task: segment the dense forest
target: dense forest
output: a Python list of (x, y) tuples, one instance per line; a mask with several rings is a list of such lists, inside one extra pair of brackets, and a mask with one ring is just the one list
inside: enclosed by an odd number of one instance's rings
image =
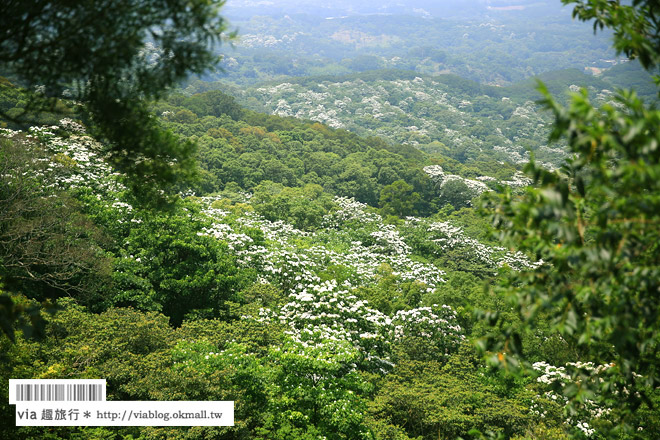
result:
[[(561, 2), (434, 2), (422, 0), (405, 7), (388, 1), (325, 5), (237, 1), (219, 10), (204, 0), (123, 2), (112, 17), (96, 22), (97, 13), (115, 3), (108, 0), (90, 8), (65, 2), (8, 2), (0, 12), (0, 114), (0, 439), (380, 439), (384, 440), (479, 439), (656, 439), (660, 430), (660, 306), (660, 144), (657, 78), (660, 50), (656, 2), (565, 1)], [(9, 404), (8, 379), (106, 379), (108, 401), (234, 401), (234, 426), (17, 427), (15, 407)]]

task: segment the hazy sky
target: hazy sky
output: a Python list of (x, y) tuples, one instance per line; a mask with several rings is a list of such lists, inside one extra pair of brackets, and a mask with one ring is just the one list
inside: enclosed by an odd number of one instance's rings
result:
[(301, 13), (319, 15), (344, 15), (385, 13), (390, 14), (402, 14), (440, 18), (451, 17), (476, 18), (484, 14), (520, 14), (559, 13), (562, 8), (561, 0), (404, 0), (334, 0), (330, 2), (326, 0), (228, 0), (226, 7), (227, 12), (247, 15), (266, 14), (270, 15), (293, 14)]

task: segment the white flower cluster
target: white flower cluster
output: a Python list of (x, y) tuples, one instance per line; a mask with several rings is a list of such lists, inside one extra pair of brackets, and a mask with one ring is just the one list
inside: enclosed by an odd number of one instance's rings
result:
[(284, 305), (279, 311), (277, 318), (281, 323), (289, 326), (289, 333), (294, 340), (304, 344), (315, 344), (325, 340), (336, 341), (347, 341), (361, 353), (372, 369), (384, 371), (393, 364), (389, 361), (391, 320), (379, 311), (369, 308), (366, 301), (361, 301), (347, 290), (339, 290), (335, 279), (322, 284), (310, 286), (301, 292), (290, 295), (290, 302)]
[(484, 183), (477, 180), (467, 179), (457, 175), (449, 174), (444, 173), (442, 167), (438, 165), (431, 165), (423, 168), (423, 170), (436, 185), (441, 188), (447, 183), (451, 181), (462, 181), (468, 187), (471, 192), (473, 197), (477, 196), (486, 191), (491, 189)]
[(497, 182), (497, 179), (493, 177), (489, 176), (485, 176), (484, 175), (476, 177), (477, 180), (484, 182)]
[(540, 404), (534, 400), (531, 401), (533, 402), (530, 408), (530, 412), (535, 415), (541, 418), (545, 418), (547, 415), (547, 410), (544, 409), (541, 404)]
[(518, 164), (523, 164), (528, 162), (530, 157), (528, 152), (523, 150), (519, 147), (514, 146), (512, 143), (505, 143), (505, 146), (497, 145), (493, 147), (494, 152), (503, 153), (503, 154), (507, 161)]
[(338, 252), (318, 245), (303, 249), (292, 247), (278, 247), (277, 244), (269, 249), (258, 246), (252, 246), (236, 253), (242, 263), (260, 269), (269, 280), (283, 288), (298, 291), (305, 288), (308, 282), (318, 282), (319, 278), (315, 273), (329, 266), (345, 267), (347, 271), (347, 283), (352, 286), (363, 286), (375, 283), (379, 278), (379, 269), (384, 263), (392, 268), (392, 274), (399, 277), (403, 281), (417, 281), (426, 285), (428, 291), (432, 291), (444, 282), (444, 272), (431, 265), (413, 261), (406, 255), (393, 255), (383, 254), (381, 246), (367, 247), (356, 241), (347, 252)]
[(115, 201), (112, 205), (113, 208), (120, 210), (125, 211), (129, 213), (132, 212), (133, 208), (130, 204), (123, 202), (119, 201)]
[(378, 269), (384, 264), (389, 265), (393, 270), (392, 274), (399, 277), (404, 281), (419, 281), (427, 285), (427, 291), (431, 292), (441, 284), (446, 281), (442, 278), (445, 272), (430, 264), (426, 264), (414, 261), (407, 255), (389, 255), (381, 253), (378, 247), (375, 252), (372, 247), (365, 247), (361, 243), (355, 242), (348, 253), (342, 254), (335, 254), (331, 260), (334, 264), (345, 264), (354, 269), (357, 276), (356, 285), (363, 285), (368, 283), (377, 279)]
[(526, 187), (532, 184), (532, 180), (523, 174), (521, 171), (516, 172), (511, 180), (501, 181), (500, 184), (516, 188)]
[[(336, 280), (330, 280), (320, 284), (312, 285), (299, 292), (290, 294), (290, 301), (280, 309), (275, 318), (290, 328), (288, 332), (294, 340), (305, 346), (317, 344), (323, 341), (347, 341), (362, 354), (367, 368), (385, 373), (392, 364), (389, 357), (391, 345), (394, 341), (410, 335), (419, 336), (430, 339), (432, 343), (442, 345), (446, 355), (450, 354), (464, 337), (461, 328), (456, 322), (455, 312), (448, 306), (415, 309), (399, 313), (392, 319), (377, 310), (370, 308), (367, 301), (360, 300), (347, 289), (337, 285)], [(262, 311), (262, 317), (269, 314)]]
[(334, 201), (338, 208), (337, 210), (325, 216), (323, 220), (323, 226), (330, 228), (336, 228), (348, 222), (369, 223), (379, 222), (383, 219), (377, 214), (364, 211), (368, 205), (357, 201), (353, 198), (339, 197), (335, 197)]
[(241, 233), (235, 233), (229, 224), (213, 223), (210, 228), (203, 228), (202, 232), (198, 232), (197, 235), (201, 236), (205, 235), (208, 236), (212, 236), (217, 239), (227, 242), (228, 247), (233, 251), (240, 249), (244, 249), (251, 245), (254, 242), (252, 238), (245, 234)]
[(0, 127), (0, 136), (7, 138), (12, 138), (23, 133), (21, 130), (13, 130)]
[(64, 118), (59, 121), (60, 127), (63, 129), (73, 133), (83, 134), (86, 132), (85, 127), (81, 124), (76, 122), (69, 118)]
[(531, 101), (526, 101), (523, 105), (516, 108), (512, 114), (512, 117), (516, 116), (522, 118), (527, 119), (536, 118), (536, 107), (535, 103)]
[(268, 277), (272, 283), (280, 286), (283, 290), (291, 292), (297, 292), (305, 290), (308, 286), (320, 282), (320, 279), (315, 272), (321, 267), (316, 259), (311, 255), (287, 249), (276, 249), (270, 250), (260, 247), (255, 247), (238, 255), (242, 261), (254, 267), (260, 268), (262, 274)]
[(261, 229), (266, 239), (274, 241), (279, 241), (283, 244), (289, 237), (299, 237), (310, 236), (312, 233), (300, 230), (285, 222), (280, 220), (272, 222), (253, 212), (247, 212), (244, 217), (241, 217), (236, 220), (245, 226)]
[[(586, 380), (596, 380), (598, 383), (603, 381), (597, 376), (612, 367), (609, 365), (601, 365), (597, 366), (590, 362), (583, 362), (567, 363), (565, 367), (557, 367), (544, 362), (537, 362), (533, 364), (533, 368), (541, 374), (537, 377), (537, 382), (549, 387), (558, 382), (562, 388), (563, 388), (574, 380), (568, 372), (568, 368), (575, 370), (579, 370), (581, 377), (586, 371), (587, 375)], [(580, 431), (587, 437), (591, 437), (597, 432), (584, 420), (577, 420), (577, 416), (595, 419), (600, 418), (610, 413), (612, 409), (601, 406), (592, 400), (587, 399), (582, 402), (584, 412), (568, 419), (567, 423)], [(545, 392), (545, 396), (562, 405), (567, 406), (569, 402), (565, 396), (556, 394), (554, 391), (549, 390)]]
[(55, 126), (31, 126), (28, 130), (31, 135), (35, 136), (41, 140), (45, 140), (51, 138), (49, 137), (55, 136), (55, 132), (60, 128), (54, 125)]
[[(202, 211), (213, 219), (213, 226), (199, 233), (224, 240), (238, 257), (240, 263), (259, 270), (263, 279), (274, 284), (287, 291), (298, 292), (319, 281), (318, 274), (331, 266), (342, 269), (348, 286), (369, 286), (380, 280), (380, 269), (384, 264), (390, 267), (393, 275), (399, 278), (401, 282), (419, 282), (424, 284), (429, 293), (444, 282), (444, 272), (433, 265), (416, 261), (410, 258), (410, 248), (393, 225), (384, 225), (379, 214), (365, 212), (366, 205), (351, 199), (338, 197), (334, 200), (340, 209), (326, 216), (324, 223), (328, 229), (314, 233), (301, 231), (282, 221), (271, 222), (257, 214), (249, 211), (238, 217), (230, 219), (227, 212), (209, 207), (215, 199), (211, 198), (201, 200), (207, 207)], [(247, 227), (261, 229), (267, 242), (266, 247), (257, 245), (241, 230)], [(360, 230), (372, 242), (367, 246), (353, 237)], [(301, 246), (301, 240), (305, 241), (306, 245)]]
[(376, 240), (376, 246), (380, 248), (384, 253), (403, 254), (409, 254), (411, 250), (410, 246), (408, 246), (400, 235), (395, 226), (391, 225), (385, 225), (383, 228), (373, 232), (369, 235)]
[[(464, 146), (474, 151), (484, 151), (492, 148), (497, 158), (515, 163), (529, 161), (525, 145), (530, 144), (517, 141), (524, 139), (540, 146), (547, 137), (548, 128), (547, 117), (538, 112), (536, 104), (531, 101), (526, 102), (515, 109), (512, 116), (516, 119), (516, 130), (508, 130), (511, 122), (498, 113), (490, 116), (474, 113), (471, 108), (472, 102), (456, 92), (447, 84), (429, 79), (417, 78), (413, 80), (377, 80), (327, 81), (309, 86), (286, 83), (277, 86), (261, 87), (247, 90), (244, 96), (257, 98), (272, 113), (324, 122), (334, 127), (341, 127), (355, 132), (387, 138), (397, 143), (412, 145), (428, 145), (435, 141), (448, 145)], [(485, 140), (484, 134), (475, 135), (458, 127), (478, 127), (485, 123), (496, 129), (487, 135), (492, 139)], [(552, 155), (538, 154), (539, 163), (550, 162), (556, 166), (562, 163), (563, 157)], [(502, 98), (503, 102), (514, 103), (510, 98)], [(406, 120), (406, 124), (394, 123), (399, 120)], [(499, 100), (492, 98), (494, 104)]]
[[(39, 178), (43, 183), (44, 188), (53, 188), (63, 190), (93, 188), (98, 192), (108, 195), (108, 198), (115, 198), (114, 194), (126, 189), (117, 179), (117, 174), (112, 173), (112, 169), (101, 155), (101, 145), (89, 136), (73, 134), (65, 139), (54, 134), (61, 127), (55, 126), (42, 126), (40, 127), (31, 127), (26, 135), (20, 132), (4, 129), (0, 132), (0, 136), (11, 138), (23, 137), (22, 142), (26, 143), (26, 148), (40, 146), (52, 155), (46, 167), (37, 171), (35, 177)], [(78, 130), (78, 124), (72, 121), (63, 119), (64, 128), (70, 131)]]
[(394, 334), (396, 339), (400, 340), (410, 336), (415, 337), (423, 337), (428, 339), (430, 344), (441, 350), (445, 358), (457, 349), (460, 343), (465, 339), (462, 328), (457, 324), (457, 316), (454, 310), (448, 305), (433, 305), (433, 307), (423, 307), (410, 310), (401, 310), (396, 313), (392, 320), (394, 327)]
[(296, 92), (295, 91), (293, 84), (285, 82), (275, 86), (269, 87), (264, 87), (254, 90), (259, 93), (263, 99), (264, 98), (273, 97), (277, 95)]
[(549, 364), (545, 362), (537, 362), (532, 365), (533, 369), (542, 373), (537, 379), (537, 382), (545, 384), (551, 384), (557, 380), (564, 381), (570, 380), (570, 376), (566, 373), (566, 369), (563, 367), (556, 367)]
[(596, 429), (591, 428), (587, 422), (586, 422), (581, 421), (576, 424), (576, 426), (586, 437), (590, 437), (594, 435), (596, 431), (594, 430)]
[(297, 39), (301, 35), (306, 35), (302, 32), (295, 32), (290, 35), (285, 34), (278, 38), (276, 36), (272, 35), (246, 34), (241, 36), (239, 45), (252, 48), (259, 47), (267, 47), (269, 48), (280, 45), (290, 43)]
[(502, 247), (498, 246), (489, 246), (482, 243), (475, 239), (468, 237), (461, 229), (446, 222), (434, 222), (430, 223), (425, 220), (409, 217), (408, 224), (416, 224), (426, 228), (426, 232), (430, 233), (429, 240), (438, 245), (438, 253), (453, 249), (460, 248), (469, 249), (474, 257), (482, 263), (494, 268), (506, 265), (516, 271), (527, 270), (532, 270), (542, 265), (544, 261), (533, 262), (521, 252), (517, 252), (513, 253)]

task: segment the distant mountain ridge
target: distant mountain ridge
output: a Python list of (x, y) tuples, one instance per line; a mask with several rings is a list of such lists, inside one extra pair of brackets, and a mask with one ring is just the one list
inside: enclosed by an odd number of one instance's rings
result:
[[(619, 61), (610, 46), (607, 32), (594, 35), (586, 24), (572, 20), (569, 11), (562, 9), (559, 2), (496, 3), (476, 2), (474, 8), (457, 8), (445, 13), (432, 13), (420, 3), (406, 4), (405, 8), (396, 12), (378, 12), (362, 13), (357, 9), (350, 11), (304, 11), (308, 6), (293, 8), (296, 13), (286, 10), (287, 3), (259, 2), (258, 6), (228, 8), (229, 20), (238, 28), (239, 36), (234, 48), (223, 47), (221, 51), (225, 56), (223, 71), (207, 76), (211, 80), (225, 78), (237, 84), (254, 84), (271, 79), (295, 76), (339, 75), (381, 69), (412, 70), (427, 74), (452, 73), (484, 83), (503, 86), (552, 70), (571, 68), (588, 69), (599, 72)], [(507, 8), (507, 4), (519, 9), (503, 10), (493, 8)], [(369, 8), (369, 0), (359, 8)], [(441, 2), (438, 7), (446, 8), (447, 4)], [(332, 8), (340, 7), (333, 2)]]
[(227, 5), (226, 9), (229, 16), (245, 17), (257, 14), (267, 15), (308, 14), (334, 18), (356, 15), (395, 14), (405, 14), (426, 17), (473, 17), (477, 15), (494, 14), (512, 12), (517, 13), (522, 12), (526, 14), (549, 13), (559, 14), (562, 10), (561, 2), (526, 0), (417, 0), (402, 2), (398, 0), (367, 0), (359, 2), (348, 0), (338, 0), (330, 3), (317, 0), (302, 2), (293, 0), (269, 1), (237, 0)]

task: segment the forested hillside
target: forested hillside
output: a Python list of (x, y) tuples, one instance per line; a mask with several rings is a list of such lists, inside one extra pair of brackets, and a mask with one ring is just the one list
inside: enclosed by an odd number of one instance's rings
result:
[[(489, 86), (448, 74), (429, 76), (407, 71), (381, 70), (341, 77), (290, 78), (283, 82), (271, 83), (243, 89), (220, 84), (215, 85), (236, 94), (241, 102), (253, 109), (275, 114), (313, 120), (367, 136), (377, 136), (398, 144), (410, 145), (430, 153), (439, 153), (462, 162), (497, 160), (515, 164), (525, 164), (533, 152), (538, 161), (550, 168), (559, 167), (567, 155), (561, 145), (548, 145), (549, 126), (553, 118), (536, 103), (540, 97), (536, 89), (537, 81), (542, 81), (557, 98), (566, 103), (570, 93), (585, 87), (600, 105), (614, 100), (614, 91), (632, 82), (624, 76), (625, 69), (612, 69), (612, 73), (603, 79), (586, 75), (574, 69), (570, 70), (549, 72), (538, 77), (506, 87)], [(195, 83), (186, 90), (210, 87), (207, 83)], [(647, 80), (641, 77), (630, 85), (640, 85)], [(650, 82), (639, 89), (643, 92), (649, 90)], [(653, 99), (651, 91), (646, 99)]]
[[(481, 286), (502, 271), (534, 267), (538, 263), (491, 242), (487, 224), (468, 207), (454, 212), (450, 206), (431, 218), (411, 217), (421, 199), (413, 187), (400, 180), (381, 189), (382, 213), (409, 217), (384, 224), (380, 213), (353, 198), (367, 197), (356, 181), (339, 182), (335, 198), (316, 183), (287, 186), (261, 178), (250, 194), (229, 183), (215, 196), (185, 198), (165, 215), (141, 209), (97, 153), (99, 146), (71, 122), (26, 133), (3, 131), (3, 159), (20, 181), (12, 180), (9, 190), (24, 189), (20, 199), (10, 205), (12, 216), (4, 221), (3, 243), (16, 245), (4, 259), (4, 284), (11, 291), (29, 292), (26, 297), (14, 297), (23, 305), (67, 292), (74, 298), (60, 299), (58, 312), (46, 319), (45, 338), (36, 342), (19, 337), (14, 343), (4, 338), (3, 347), (13, 360), (4, 375), (47, 378), (101, 376), (109, 381), (108, 399), (187, 399), (236, 400), (236, 429), (198, 428), (187, 435), (221, 435), (288, 438), (310, 435), (376, 436), (397, 434), (398, 438), (464, 434), (469, 426), (521, 435), (535, 426), (529, 407), (554, 412), (539, 429), (560, 433), (562, 407), (543, 394), (551, 388), (543, 383), (508, 383), (502, 377), (487, 375), (467, 340), (488, 330), (470, 315), (474, 304), (502, 307)], [(540, 334), (526, 342), (541, 362), (560, 365), (570, 359), (564, 342)], [(35, 249), (57, 242), (73, 243), (70, 261), (52, 254), (48, 260), (36, 261)], [(125, 428), (114, 432), (154, 438), (177, 430)], [(403, 430), (411, 411), (421, 405), (425, 409), (416, 416), (414, 428)], [(37, 227), (55, 222), (59, 227), (48, 235), (33, 235)], [(39, 430), (26, 427), (6, 437), (39, 435)], [(101, 435), (107, 429), (81, 429), (78, 435)], [(257, 142), (248, 129), (239, 139), (247, 144)], [(444, 399), (472, 396), (458, 406)], [(35, 218), (28, 213), (37, 206), (43, 214)], [(574, 423), (592, 421), (587, 412)], [(31, 247), (19, 246), (31, 234)], [(311, 374), (322, 374), (323, 380), (310, 380)], [(6, 425), (12, 424), (11, 413), (5, 412)], [(267, 165), (250, 168), (267, 173)], [(64, 427), (57, 436), (69, 437)], [(401, 388), (401, 381), (415, 381)]]
[[(0, 439), (221, 439), (342, 440), (529, 439), (652, 440), (660, 433), (659, 314), (660, 112), (654, 107), (658, 93), (652, 77), (660, 61), (655, 2), (578, 2), (579, 20), (601, 20), (608, 33), (594, 37), (585, 23), (565, 21), (571, 11), (547, 1), (393, 2), (340, 2), (330, 5), (238, 1), (225, 5), (240, 38), (207, 1), (123, 4), (109, 20), (124, 27), (87, 26), (93, 10), (69, 3), (13, 3), (0, 7), (0, 25), (12, 31), (0, 38), (0, 205)], [(234, 425), (225, 427), (105, 426), (16, 427), (15, 405), (9, 404), (8, 379), (106, 379), (109, 401), (234, 401)], [(213, 71), (220, 42), (236, 41), (235, 50), (222, 45), (224, 72)], [(61, 48), (40, 61), (43, 40)], [(70, 27), (77, 24), (88, 39), (73, 38)]]

